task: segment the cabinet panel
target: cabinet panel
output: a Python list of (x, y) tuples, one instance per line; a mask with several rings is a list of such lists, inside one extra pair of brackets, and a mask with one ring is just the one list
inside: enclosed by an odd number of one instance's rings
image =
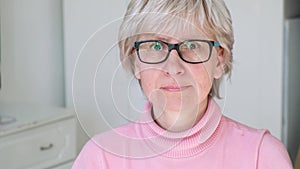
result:
[(0, 138), (0, 161), (1, 167), (6, 168), (12, 169), (27, 168), (43, 168), (52, 166), (74, 158), (76, 153), (75, 150), (75, 119), (70, 119), (68, 120), (60, 121), (55, 123), (28, 130), (21, 133), (17, 133), (6, 137)]
[(72, 162), (68, 162), (70, 163), (64, 164), (50, 169), (71, 169), (71, 168), (73, 164), (73, 160)]

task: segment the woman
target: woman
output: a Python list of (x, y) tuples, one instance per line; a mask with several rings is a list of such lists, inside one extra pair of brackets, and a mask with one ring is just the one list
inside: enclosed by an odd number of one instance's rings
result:
[(256, 130), (234, 121), (222, 115), (219, 107), (212, 97), (219, 97), (219, 86), (223, 76), (231, 73), (233, 37), (232, 26), (230, 14), (222, 0), (132, 0), (129, 5), (120, 29), (119, 38), (119, 44), (123, 66), (131, 71), (139, 82), (142, 89), (148, 101), (145, 105), (145, 109), (139, 120), (105, 133), (95, 136), (86, 144), (74, 164), (73, 169), (112, 168), (201, 168), (218, 169), (222, 168), (229, 169), (263, 169), (268, 168), (277, 169), (292, 169), (290, 160), (283, 144), (274, 137), (266, 130)]

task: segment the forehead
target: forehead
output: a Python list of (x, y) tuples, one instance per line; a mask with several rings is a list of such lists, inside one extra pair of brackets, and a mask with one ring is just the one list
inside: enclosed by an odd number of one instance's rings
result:
[(143, 33), (138, 35), (137, 40), (162, 40), (166, 42), (172, 42), (174, 43), (186, 40), (193, 39), (205, 40), (209, 40), (213, 39), (212, 37), (202, 32), (189, 32), (181, 31), (174, 34), (174, 33), (171, 34), (167, 32), (167, 33), (162, 32), (160, 33)]
[(213, 37), (210, 29), (206, 29), (202, 26), (197, 18), (183, 18), (175, 16), (168, 14), (156, 14), (155, 16), (151, 16), (154, 14), (150, 14), (141, 19), (135, 18), (141, 22), (132, 22), (133, 26), (131, 30), (133, 31), (134, 36), (138, 37), (138, 39), (151, 38), (173, 39), (177, 40), (196, 39), (212, 39)]
[(150, 26), (140, 30), (137, 35), (138, 39), (147, 39), (152, 38), (164, 40), (175, 40), (179, 41), (189, 39), (211, 39), (213, 38), (211, 33), (210, 32), (210, 31), (204, 29), (199, 26), (190, 24), (191, 25), (183, 25), (172, 23), (168, 23), (170, 24), (163, 24), (157, 25), (154, 27)]

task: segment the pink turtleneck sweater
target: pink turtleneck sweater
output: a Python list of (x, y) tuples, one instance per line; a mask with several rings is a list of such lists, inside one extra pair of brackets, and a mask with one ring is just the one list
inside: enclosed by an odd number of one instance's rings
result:
[(184, 132), (176, 133), (166, 131), (161, 128), (152, 120), (148, 105), (140, 120), (107, 132), (93, 137), (84, 147), (73, 165), (72, 169), (170, 169), (178, 168), (181, 169), (191, 169), (195, 168), (208, 169), (293, 169), (284, 145), (267, 131), (253, 129), (232, 120), (222, 115), (219, 107), (212, 98), (210, 99), (207, 110), (201, 120), (192, 128)]

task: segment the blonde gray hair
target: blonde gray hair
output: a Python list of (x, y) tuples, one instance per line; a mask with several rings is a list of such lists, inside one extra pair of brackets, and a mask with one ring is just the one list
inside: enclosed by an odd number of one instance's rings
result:
[[(216, 41), (218, 41), (224, 50), (224, 74), (228, 74), (230, 78), (232, 67), (232, 51), (234, 40), (232, 26), (232, 22), (229, 10), (227, 8), (223, 0), (131, 0), (119, 30), (119, 44), (121, 61), (124, 68), (134, 73), (134, 69), (135, 57), (133, 57), (133, 43), (137, 40), (139, 35), (149, 33), (158, 33), (164, 31), (169, 33), (178, 30), (185, 30), (186, 26), (192, 23), (193, 24), (200, 26), (201, 30), (205, 30), (205, 33), (209, 33), (213, 35)], [(219, 89), (222, 78), (214, 80), (213, 84), (210, 95), (220, 98)]]

